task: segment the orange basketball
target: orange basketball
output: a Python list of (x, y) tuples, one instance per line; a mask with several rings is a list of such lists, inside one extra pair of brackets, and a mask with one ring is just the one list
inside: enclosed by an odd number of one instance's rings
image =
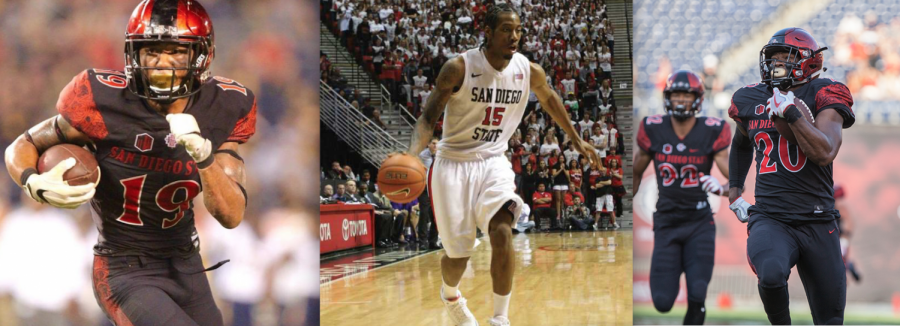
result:
[(408, 203), (418, 198), (424, 190), (426, 186), (426, 178), (425, 168), (422, 162), (418, 158), (405, 154), (400, 155), (395, 155), (385, 160), (378, 173), (377, 180), (377, 184), (381, 192), (387, 196), (392, 201), (398, 203)]

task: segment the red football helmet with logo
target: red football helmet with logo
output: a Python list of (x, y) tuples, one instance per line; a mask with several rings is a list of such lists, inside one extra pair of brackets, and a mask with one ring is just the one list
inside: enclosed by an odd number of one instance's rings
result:
[[(187, 0), (142, 0), (135, 9), (127, 25), (125, 45), (125, 70), (128, 81), (128, 89), (141, 98), (159, 101), (168, 101), (193, 95), (210, 78), (210, 68), (215, 52), (213, 26), (210, 18), (203, 7), (197, 1)], [(148, 44), (171, 43), (186, 46), (189, 50), (189, 60), (184, 67), (163, 68), (142, 66), (140, 58), (140, 50)], [(167, 83), (149, 79), (148, 70), (171, 70), (172, 74)], [(186, 71), (184, 78), (178, 78), (178, 71)]]
[[(664, 91), (664, 103), (666, 112), (670, 115), (679, 120), (683, 120), (696, 115), (701, 109), (705, 88), (700, 77), (696, 74), (688, 70), (680, 70), (673, 73), (668, 77)], [(670, 97), (673, 92), (687, 92), (695, 95), (695, 99), (688, 109), (683, 105), (673, 105)]]
[[(776, 87), (782, 90), (801, 85), (819, 76), (820, 73), (826, 70), (823, 66), (823, 52), (828, 47), (820, 47), (810, 33), (800, 28), (787, 28), (779, 31), (774, 34), (760, 52), (760, 61), (759, 66), (762, 82), (772, 87)], [(773, 55), (781, 52), (787, 53), (794, 61), (784, 61), (773, 59)], [(779, 67), (776, 63), (782, 63), (784, 67)]]

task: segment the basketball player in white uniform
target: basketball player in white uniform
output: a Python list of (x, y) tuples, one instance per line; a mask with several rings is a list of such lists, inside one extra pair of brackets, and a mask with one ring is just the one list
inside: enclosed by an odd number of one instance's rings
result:
[(436, 81), (436, 87), (426, 103), (422, 115), (417, 122), (408, 153), (417, 154), (425, 148), (432, 137), (437, 119), (444, 113), (443, 138), (438, 145), (436, 157), (429, 172), (428, 183), (439, 233), (446, 253), (441, 262), (443, 281), (441, 296), (455, 325), (478, 325), (457, 287), (474, 248), (477, 227), (488, 232), (492, 249), (491, 275), (493, 282), (494, 314), (489, 321), (490, 325), (509, 325), (508, 310), (512, 286), (515, 256), (511, 239), (515, 216), (519, 216), (524, 203), (515, 191), (514, 174), (510, 163), (503, 154), (507, 149), (507, 144), (523, 116), (530, 91), (534, 91), (542, 106), (575, 142), (575, 148), (595, 162), (600, 162), (592, 146), (580, 138), (569, 119), (561, 99), (547, 84), (545, 71), (516, 51), (522, 32), (520, 16), (507, 4), (493, 6), (484, 19), (485, 41), (481, 48), (470, 50), (444, 64)]

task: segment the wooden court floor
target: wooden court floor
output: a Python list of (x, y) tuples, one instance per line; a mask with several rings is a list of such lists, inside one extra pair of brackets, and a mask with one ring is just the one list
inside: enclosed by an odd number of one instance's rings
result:
[[(520, 234), (514, 236), (516, 252), (516, 269), (510, 309), (510, 318), (512, 326), (527, 325), (631, 325), (632, 319), (633, 230), (618, 231)], [(417, 257), (321, 284), (321, 325), (351, 325), (355, 326), (394, 325), (451, 325), (439, 297), (441, 283), (440, 262), (443, 249)], [(482, 326), (493, 313), (490, 269), (490, 241), (485, 237), (470, 260), (459, 289), (468, 300), (468, 306)]]

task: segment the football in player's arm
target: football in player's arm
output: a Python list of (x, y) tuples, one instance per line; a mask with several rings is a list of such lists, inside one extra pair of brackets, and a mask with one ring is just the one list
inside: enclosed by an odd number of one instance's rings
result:
[[(38, 159), (44, 151), (57, 144), (67, 143), (82, 146), (92, 144), (92, 139), (76, 128), (64, 116), (64, 112), (39, 123), (18, 137), (5, 151), (5, 161), (8, 172), (14, 181), (26, 191), (31, 198), (38, 202), (62, 208), (75, 208), (92, 199), (97, 185), (93, 183), (77, 186), (71, 186), (62, 180), (62, 173), (73, 166), (65, 161), (45, 173), (38, 173), (36, 169)], [(238, 153), (238, 144), (234, 142), (226, 142), (213, 153), (210, 141), (202, 137), (195, 118), (189, 114), (177, 113), (166, 116), (172, 132), (178, 143), (182, 145), (196, 162), (202, 184), (204, 204), (209, 212), (225, 228), (234, 228), (242, 221), (247, 199), (243, 189), (245, 178), (244, 165)], [(68, 88), (61, 93), (60, 101), (68, 100)]]

